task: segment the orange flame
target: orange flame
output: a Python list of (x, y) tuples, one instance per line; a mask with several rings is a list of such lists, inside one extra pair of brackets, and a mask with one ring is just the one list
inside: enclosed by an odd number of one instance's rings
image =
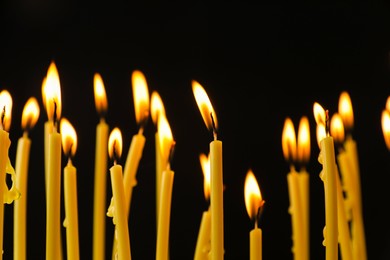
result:
[(201, 153), (199, 157), (203, 173), (204, 179), (204, 195), (206, 200), (208, 201), (210, 197), (210, 157), (205, 155), (206, 154)]
[(95, 106), (98, 113), (101, 117), (106, 113), (108, 106), (107, 98), (103, 80), (100, 74), (99, 73), (95, 73), (94, 76), (94, 92)]
[(40, 111), (37, 99), (34, 97), (30, 97), (27, 101), (24, 107), (22, 114), (21, 126), (23, 130), (25, 130), (32, 129), (35, 125), (39, 117)]
[(263, 206), (264, 202), (264, 201), (261, 194), (260, 189), (254, 174), (252, 170), (250, 169), (249, 169), (246, 176), (245, 183), (244, 193), (246, 209), (248, 214), (251, 219), (256, 219), (259, 209)]
[(111, 132), (109, 136), (108, 149), (109, 157), (115, 161), (121, 157), (122, 151), (122, 135), (120, 129), (117, 127), (115, 127)]
[(9, 131), (11, 123), (12, 106), (13, 104), (12, 98), (10, 94), (7, 90), (2, 90), (0, 93), (0, 116), (1, 114), (0, 121), (0, 125), (5, 131)]
[(160, 145), (161, 152), (161, 156), (164, 161), (168, 161), (171, 149), (174, 143), (172, 133), (167, 119), (165, 115), (160, 115), (158, 118), (158, 137)]
[(71, 123), (70, 123), (68, 119), (64, 118), (62, 118), (60, 122), (60, 129), (61, 133), (62, 143), (63, 150), (65, 155), (72, 157), (75, 155), (77, 148), (77, 135), (75, 130)]
[(162, 100), (160, 96), (157, 91), (153, 91), (151, 95), (151, 117), (154, 124), (156, 127), (158, 124), (158, 118), (160, 114), (166, 115), (165, 114), (165, 108)]
[(345, 130), (349, 131), (353, 128), (354, 120), (352, 105), (352, 103), (349, 95), (348, 92), (344, 91), (340, 94), (338, 107), (338, 111), (342, 119), (345, 129)]
[(133, 97), (135, 112), (136, 120), (137, 124), (142, 125), (149, 116), (149, 94), (148, 87), (146, 79), (144, 75), (141, 71), (137, 70), (135, 70), (132, 74), (132, 83)]
[(290, 162), (294, 162), (296, 159), (297, 155), (296, 142), (296, 138), (294, 126), (292, 121), (291, 118), (287, 117), (284, 124), (282, 136), (282, 148), (284, 157), (286, 161)]
[(343, 120), (340, 114), (339, 113), (335, 113), (332, 117), (330, 125), (330, 130), (331, 134), (335, 141), (336, 142), (340, 144), (344, 141), (345, 137), (344, 127)]
[(60, 82), (57, 68), (54, 62), (51, 62), (47, 73), (46, 80), (44, 80), (44, 85), (42, 89), (44, 92), (43, 96), (45, 96), (45, 102), (44, 102), (47, 113), (49, 120), (55, 120), (53, 119), (59, 120), (61, 116), (62, 109), (61, 100), (61, 95)]
[(210, 130), (214, 129), (213, 128), (213, 120), (215, 129), (218, 129), (217, 117), (210, 100), (205, 90), (197, 81), (193, 80), (192, 83), (192, 88), (195, 99), (202, 116), (207, 128)]
[(300, 121), (298, 131), (298, 139), (297, 154), (297, 160), (303, 164), (307, 164), (310, 158), (310, 134), (309, 121), (307, 117), (303, 116)]

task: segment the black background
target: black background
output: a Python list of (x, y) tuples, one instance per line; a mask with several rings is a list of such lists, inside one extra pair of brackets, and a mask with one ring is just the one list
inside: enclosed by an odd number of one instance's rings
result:
[[(150, 93), (156, 89), (162, 98), (177, 146), (171, 165), (175, 173), (172, 202), (170, 240), (170, 259), (192, 259), (202, 212), (209, 207), (203, 196), (203, 179), (198, 156), (208, 151), (212, 135), (205, 127), (194, 99), (190, 83), (193, 78), (204, 86), (216, 110), (220, 126), (218, 138), (223, 141), (225, 242), (225, 259), (249, 259), (249, 233), (253, 226), (246, 212), (243, 194), (245, 174), (252, 167), (266, 203), (260, 226), (263, 230), (263, 259), (292, 259), (291, 218), (288, 212), (289, 203), (286, 178), (289, 167), (283, 156), (281, 143), (282, 129), (286, 116), (291, 117), (297, 127), (301, 115), (309, 116), (311, 132), (311, 158), (307, 168), (310, 174), (310, 241), (311, 259), (325, 259), (325, 249), (322, 245), (324, 221), (323, 184), (319, 177), (321, 166), (317, 160), (319, 150), (315, 137), (315, 124), (312, 112), (313, 103), (317, 101), (332, 113), (336, 112), (339, 95), (345, 89), (351, 96), (355, 119), (354, 137), (357, 142), (360, 161), (363, 202), (368, 259), (390, 259), (388, 195), (390, 168), (389, 153), (382, 135), (380, 116), (390, 90), (389, 50), (390, 44), (390, 5), (377, 2), (353, 5), (346, 2), (322, 5), (284, 4), (220, 4), (214, 7), (204, 3), (179, 4), (175, 3), (125, 3), (121, 1), (89, 2), (39, 0), (35, 1), (3, 1), (0, 10), (0, 88), (9, 90), (13, 98), (10, 157), (15, 162), (17, 139), (23, 134), (20, 125), (23, 106), (31, 95), (40, 100), (41, 114), (37, 124), (29, 133), (32, 140), (28, 185), (28, 232), (27, 251), (29, 258), (45, 258), (45, 201), (43, 159), (43, 124), (47, 118), (41, 99), (41, 84), (51, 60), (56, 62), (61, 82), (63, 116), (69, 119), (77, 131), (79, 144), (73, 163), (77, 167), (80, 250), (81, 259), (91, 259), (95, 129), (99, 119), (95, 109), (93, 97), (93, 74), (98, 71), (103, 77), (108, 99), (107, 121), (111, 128), (118, 126), (123, 134), (123, 153), (120, 163), (124, 165), (131, 138), (138, 130), (135, 120), (130, 78), (132, 71), (139, 68), (146, 75)], [(137, 175), (138, 185), (134, 188), (129, 223), (132, 259), (153, 259), (155, 255), (156, 234), (155, 219), (155, 201), (154, 126), (150, 119), (145, 130), (146, 144)], [(12, 259), (12, 223), (13, 205), (6, 205), (4, 224), (4, 259)], [(107, 260), (111, 251), (113, 224), (107, 217)], [(110, 181), (108, 176), (107, 201), (111, 198)]]

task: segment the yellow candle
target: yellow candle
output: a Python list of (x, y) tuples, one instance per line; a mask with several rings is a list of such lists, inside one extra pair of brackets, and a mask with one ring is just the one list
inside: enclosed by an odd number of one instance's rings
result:
[(57, 123), (61, 115), (61, 96), (58, 72), (53, 61), (49, 67), (45, 82), (46, 100), (45, 106), (48, 114), (48, 118), (54, 123), (53, 128), (53, 132), (49, 134), (48, 164), (46, 210), (46, 260), (57, 259), (62, 259), (61, 231), (60, 226), (61, 186), (61, 135), (57, 131)]
[[(9, 134), (8, 131), (10, 127), (11, 120), (12, 100), (10, 93), (6, 90), (2, 90), (0, 93), (0, 106), (2, 113), (1, 112), (0, 131), (0, 248), (3, 252), (3, 240), (4, 236), (3, 232), (4, 222), (4, 207), (5, 195), (7, 190), (6, 181), (6, 174), (9, 161), (8, 153), (11, 142), (9, 138)], [(0, 259), (3, 259), (3, 253), (0, 254)]]
[(28, 130), (35, 126), (38, 119), (40, 110), (37, 100), (32, 96), (27, 102), (23, 110), (22, 119), (22, 129), (24, 129), (23, 136), (18, 139), (15, 168), (16, 176), (16, 187), (22, 195), (19, 199), (15, 201), (14, 206), (14, 259), (19, 260), (26, 259), (26, 238), (27, 196), (28, 171), (31, 142), (30, 138), (28, 136)]
[(62, 118), (60, 123), (62, 140), (62, 145), (65, 155), (69, 158), (67, 164), (64, 169), (64, 193), (65, 215), (64, 225), (66, 228), (66, 237), (67, 255), (67, 259), (77, 260), (80, 258), (79, 253), (79, 242), (78, 219), (78, 210), (77, 187), (77, 176), (76, 174), (77, 170), (75, 166), (73, 166), (71, 159), (74, 155), (76, 151), (77, 147), (77, 136), (75, 131), (73, 127), (67, 119)]
[(173, 140), (172, 133), (168, 122), (166, 117), (162, 115), (158, 117), (159, 140), (160, 143), (162, 160), (166, 162), (167, 168), (163, 171), (162, 175), (160, 191), (160, 197), (157, 227), (156, 257), (157, 260), (169, 260), (169, 240), (170, 222), (171, 206), (172, 192), (174, 176), (174, 172), (170, 168), (170, 161), (172, 158), (172, 154), (175, 143)]
[(324, 244), (326, 248), (326, 260), (333, 260), (338, 258), (338, 234), (337, 211), (337, 184), (336, 179), (337, 169), (335, 159), (335, 155), (333, 137), (329, 136), (328, 126), (329, 124), (328, 115), (328, 111), (325, 111), (320, 104), (314, 103), (313, 109), (317, 125), (317, 138), (320, 148), (320, 152), (318, 160), (323, 166), (320, 176), (324, 183), (325, 201), (325, 215)]
[(158, 129), (158, 118), (160, 114), (165, 115), (165, 108), (161, 98), (157, 91), (153, 91), (151, 95), (151, 117), (154, 124), (156, 128), (155, 139), (155, 150), (156, 176), (155, 180), (156, 192), (155, 191), (156, 197), (156, 226), (157, 228), (158, 216), (158, 211), (160, 192), (161, 176), (164, 169), (166, 169), (166, 164), (167, 162), (162, 160)]
[(215, 112), (205, 90), (197, 81), (193, 80), (192, 83), (192, 90), (203, 119), (208, 129), (213, 130), (214, 140), (210, 142), (210, 165), (211, 173), (210, 171), (211, 187), (211, 198), (210, 202), (211, 212), (211, 259), (216, 260), (220, 260), (224, 258), (224, 225), (223, 202), (223, 173), (222, 150), (222, 141), (217, 140), (217, 134), (216, 132), (218, 128), (217, 119)]
[[(49, 158), (48, 160), (49, 154), (49, 134), (52, 133), (54, 124), (52, 120), (53, 119), (48, 118), (48, 119), (44, 124), (44, 161), (45, 181), (45, 196), (47, 196), (47, 182), (48, 176), (47, 178), (48, 172), (48, 166)], [(47, 91), (45, 90), (46, 86), (46, 76), (43, 80), (42, 85), (42, 102), (45, 109), (46, 111), (46, 93)]]
[(261, 192), (253, 171), (249, 169), (246, 176), (245, 180), (244, 195), (247, 212), (249, 216), (255, 223), (254, 229), (250, 230), (250, 260), (262, 260), (262, 230), (258, 226), (258, 221), (260, 216), (261, 210), (265, 202), (262, 198)]
[(115, 225), (115, 230), (116, 236), (115, 236), (117, 248), (114, 249), (117, 255), (115, 259), (126, 260), (132, 259), (131, 258), (130, 241), (129, 234), (127, 217), (125, 196), (124, 185), (122, 175), (122, 166), (116, 163), (117, 158), (119, 159), (121, 155), (122, 149), (122, 136), (120, 130), (116, 126), (112, 131), (109, 137), (109, 144), (108, 146), (110, 158), (114, 158), (114, 165), (110, 169), (111, 184), (112, 188), (113, 196), (113, 207), (112, 211), (114, 212), (113, 215), (108, 215), (113, 217), (113, 221)]
[[(211, 218), (210, 207), (208, 207), (207, 211), (204, 211), (202, 217), (198, 235), (195, 253), (194, 260), (208, 259), (210, 252), (211, 222)], [(210, 192), (210, 157), (202, 153), (199, 157), (202, 168), (204, 179), (204, 193), (206, 201), (209, 202)]]
[(94, 193), (93, 225), (93, 260), (105, 260), (105, 232), (106, 226), (105, 222), (106, 218), (106, 191), (107, 181), (108, 141), (108, 137), (109, 127), (105, 120), (104, 116), (107, 110), (107, 99), (103, 81), (101, 75), (95, 72), (94, 79), (94, 90), (95, 106), (100, 118), (100, 120), (96, 128), (95, 154)]

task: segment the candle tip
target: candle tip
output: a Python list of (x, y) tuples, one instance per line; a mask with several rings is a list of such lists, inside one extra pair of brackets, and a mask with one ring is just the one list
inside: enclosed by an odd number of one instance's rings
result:
[(212, 112), (210, 112), (211, 119), (212, 121), (212, 125), (214, 140), (217, 140), (217, 131), (214, 118)]

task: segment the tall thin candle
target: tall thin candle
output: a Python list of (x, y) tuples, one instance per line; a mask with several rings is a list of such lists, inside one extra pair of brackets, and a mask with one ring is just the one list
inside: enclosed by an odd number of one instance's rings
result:
[(106, 227), (105, 223), (106, 217), (106, 204), (107, 182), (108, 141), (108, 135), (109, 127), (105, 120), (105, 116), (108, 106), (106, 94), (102, 77), (99, 73), (94, 73), (94, 94), (95, 106), (99, 116), (100, 120), (96, 128), (95, 159), (94, 197), (93, 220), (93, 260), (105, 260), (105, 237)]
[(39, 117), (40, 112), (38, 102), (34, 97), (29, 98), (24, 107), (22, 115), (22, 122), (23, 136), (19, 138), (17, 148), (15, 168), (16, 176), (16, 188), (21, 192), (21, 197), (15, 201), (14, 206), (14, 260), (21, 260), (26, 259), (26, 245), (27, 241), (26, 238), (27, 234), (26, 230), (27, 218), (27, 206), (28, 176), (29, 160), (31, 144), (31, 140), (28, 135), (28, 131), (34, 127)]
[(66, 118), (62, 118), (60, 122), (60, 128), (62, 139), (62, 145), (64, 153), (68, 157), (68, 162), (64, 169), (64, 192), (65, 216), (64, 225), (66, 228), (66, 236), (67, 258), (69, 259), (76, 260), (80, 259), (79, 246), (78, 212), (77, 183), (77, 171), (76, 167), (72, 163), (72, 157), (75, 155), (77, 147), (77, 135), (75, 130), (71, 124)]
[(222, 141), (217, 139), (217, 134), (218, 124), (216, 114), (213, 108), (210, 100), (205, 90), (197, 81), (193, 80), (192, 83), (192, 88), (197, 104), (207, 128), (213, 131), (214, 140), (210, 142), (210, 161), (211, 197), (210, 205), (211, 209), (211, 260), (222, 260), (224, 257), (224, 216), (223, 211), (224, 207), (223, 198), (223, 171), (222, 148)]

